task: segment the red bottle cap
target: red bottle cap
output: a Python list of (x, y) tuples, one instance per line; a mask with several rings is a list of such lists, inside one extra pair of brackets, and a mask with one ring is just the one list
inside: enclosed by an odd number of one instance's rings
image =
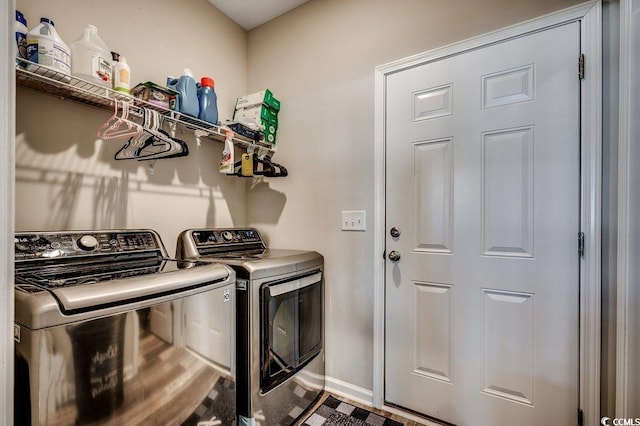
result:
[(214, 80), (208, 77), (202, 77), (201, 80), (201, 86), (205, 86), (209, 87), (214, 88)]

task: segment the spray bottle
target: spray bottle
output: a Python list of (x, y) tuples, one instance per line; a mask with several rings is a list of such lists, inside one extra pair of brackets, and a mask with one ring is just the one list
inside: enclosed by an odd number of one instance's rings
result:
[(225, 145), (223, 150), (222, 155), (219, 171), (224, 174), (234, 174), (234, 147), (233, 142), (234, 132), (229, 129), (224, 129), (225, 139)]

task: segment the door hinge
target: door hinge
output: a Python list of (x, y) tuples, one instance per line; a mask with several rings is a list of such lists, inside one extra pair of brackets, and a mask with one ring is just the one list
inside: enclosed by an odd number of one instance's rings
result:
[(579, 232), (578, 237), (578, 252), (580, 257), (584, 257), (584, 239), (585, 237), (583, 232)]
[(585, 56), (586, 55), (582, 54), (579, 56), (578, 67), (578, 75), (580, 80), (583, 80), (585, 77)]
[(577, 426), (584, 426), (584, 416), (583, 411), (582, 409), (578, 409), (577, 416)]

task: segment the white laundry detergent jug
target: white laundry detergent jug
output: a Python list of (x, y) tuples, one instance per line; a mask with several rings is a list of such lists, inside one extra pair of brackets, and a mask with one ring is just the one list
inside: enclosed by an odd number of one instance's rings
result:
[(71, 71), (72, 75), (103, 86), (110, 88), (112, 87), (112, 76), (111, 53), (107, 46), (98, 34), (96, 26), (91, 25), (87, 25), (79, 39), (70, 44), (72, 54)]
[(40, 24), (27, 33), (27, 56), (30, 61), (66, 74), (70, 72), (71, 57), (70, 50), (59, 36), (55, 29), (53, 21), (44, 17), (40, 19)]

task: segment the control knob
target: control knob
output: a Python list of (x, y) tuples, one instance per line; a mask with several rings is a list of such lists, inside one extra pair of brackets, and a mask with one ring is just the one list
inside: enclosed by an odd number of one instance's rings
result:
[(230, 231), (223, 231), (221, 235), (224, 241), (231, 242), (233, 239), (233, 233)]
[(76, 241), (79, 248), (85, 251), (91, 251), (95, 250), (98, 246), (98, 244), (99, 244), (97, 239), (91, 235), (85, 235)]

